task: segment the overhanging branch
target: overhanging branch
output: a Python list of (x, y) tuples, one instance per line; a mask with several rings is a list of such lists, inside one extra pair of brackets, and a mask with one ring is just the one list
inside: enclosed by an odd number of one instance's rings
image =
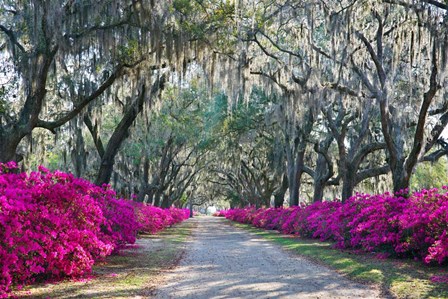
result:
[(26, 52), (24, 48), (18, 41), (13, 31), (8, 29), (4, 26), (0, 24), (0, 31), (3, 31), (8, 37), (12, 44), (16, 46), (22, 53), (24, 53)]
[(58, 119), (54, 121), (50, 121), (38, 120), (36, 127), (39, 127), (47, 129), (55, 133), (55, 129), (61, 126), (73, 118), (77, 115), (91, 102), (97, 98), (107, 89), (115, 82), (115, 80), (121, 76), (125, 68), (130, 68), (134, 67), (139, 64), (143, 60), (140, 60), (135, 63), (131, 65), (120, 64), (116, 68), (108, 78), (94, 91), (90, 95), (86, 97), (72, 110), (68, 112), (64, 115)]

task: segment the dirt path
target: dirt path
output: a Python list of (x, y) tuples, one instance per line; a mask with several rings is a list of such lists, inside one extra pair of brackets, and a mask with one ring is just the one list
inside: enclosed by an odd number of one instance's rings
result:
[(236, 228), (222, 219), (215, 217), (200, 217), (193, 220), (197, 222), (197, 227), (193, 234), (193, 238), (185, 257), (177, 268), (167, 275), (168, 284), (160, 287), (156, 292), (156, 298), (313, 298), (380, 298), (379, 293), (366, 286), (354, 283), (328, 269), (286, 252), (279, 247), (258, 237)]

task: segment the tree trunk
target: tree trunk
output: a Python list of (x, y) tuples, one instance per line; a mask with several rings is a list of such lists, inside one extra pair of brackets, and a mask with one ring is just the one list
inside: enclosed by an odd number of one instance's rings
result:
[(288, 169), (289, 189), (290, 195), (289, 202), (290, 206), (299, 206), (299, 201), (301, 178), (303, 173), (304, 161), (304, 157), (305, 151), (301, 149), (297, 154), (295, 162), (293, 165), (288, 165)]
[(4, 133), (0, 134), (0, 163), (5, 163), (10, 161), (14, 161), (19, 162), (22, 158), (22, 157), (16, 153), (17, 148), (22, 138), (17, 132), (15, 132), (11, 134), (7, 133)]
[[(111, 175), (113, 171), (114, 162), (119, 149), (126, 138), (127, 138), (129, 129), (134, 122), (138, 115), (142, 112), (144, 103), (146, 98), (146, 88), (143, 84), (140, 93), (125, 113), (122, 119), (114, 131), (108, 143), (102, 158), (96, 181), (96, 185), (108, 184), (110, 181)], [(150, 100), (162, 89), (165, 82), (165, 76), (163, 75), (155, 81), (151, 89), (149, 100)]]
[(169, 208), (171, 205), (170, 198), (171, 197), (167, 195), (163, 195), (162, 199), (161, 208)]
[(333, 135), (328, 135), (322, 142), (314, 144), (314, 149), (318, 156), (317, 158), (315, 170), (313, 174), (314, 188), (313, 198), (313, 202), (319, 202), (323, 200), (324, 190), (327, 184), (330, 179), (334, 174), (332, 162), (330, 157), (328, 154), (328, 150), (334, 138)]
[(153, 188), (150, 188), (148, 192), (147, 191), (148, 199), (146, 203), (153, 205), (155, 205), (155, 194), (157, 189), (155, 187), (151, 187)]
[[(409, 189), (410, 179), (410, 173), (407, 173), (404, 167), (404, 163), (402, 164), (398, 164), (392, 171), (393, 185), (393, 189), (394, 193), (403, 191)], [(408, 194), (408, 191), (404, 191), (404, 195)]]
[(349, 198), (353, 196), (354, 189), (357, 183), (356, 180), (356, 173), (350, 168), (349, 168), (345, 172), (342, 181), (343, 179), (342, 192), (342, 200), (343, 202)]
[(140, 191), (138, 193), (137, 200), (140, 202), (144, 202), (145, 197), (148, 193), (149, 175), (149, 160), (147, 156), (145, 156), (145, 158), (143, 168), (143, 175), (142, 182), (140, 187)]
[(155, 192), (154, 197), (154, 202), (153, 200), (154, 206), (160, 207), (162, 194), (159, 190)]
[(115, 157), (118, 152), (119, 148), (121, 144), (113, 143), (115, 144), (107, 147), (110, 149), (109, 154), (104, 156), (101, 162), (96, 181), (95, 182), (96, 185), (100, 186), (104, 184), (109, 184), (113, 170), (114, 163)]
[(83, 173), (86, 168), (86, 154), (84, 144), (84, 140), (82, 134), (81, 128), (77, 128), (75, 131), (76, 144), (73, 147), (72, 145), (71, 158), (74, 169), (74, 173), (76, 177), (82, 177)]
[(314, 185), (313, 202), (319, 202), (323, 200), (324, 190), (326, 186), (327, 182), (329, 178), (327, 178), (328, 171), (327, 162), (325, 158), (322, 154), (318, 154), (315, 171), (314, 174)]
[(270, 207), (271, 199), (272, 196), (274, 192), (274, 190), (270, 189), (266, 189), (268, 190), (264, 190), (264, 191), (261, 195), (260, 199), (261, 201), (261, 205), (263, 206)]
[(289, 200), (289, 205), (292, 206), (297, 206), (298, 204), (298, 193), (299, 188), (298, 186), (297, 177), (295, 169), (294, 164), (292, 165), (288, 165), (288, 180)]
[(128, 135), (128, 131), (131, 126), (134, 122), (139, 113), (143, 110), (143, 105), (145, 98), (145, 86), (143, 85), (139, 95), (127, 110), (122, 119), (118, 125), (115, 129), (108, 143), (103, 156), (101, 162), (96, 181), (96, 185), (108, 184), (110, 181), (116, 156), (122, 144)]
[(57, 50), (57, 48), (47, 53), (39, 53), (31, 58), (25, 56), (24, 59), (29, 59), (31, 67), (26, 70), (26, 74), (32, 79), (26, 78), (25, 82), (27, 93), (25, 102), (19, 114), (19, 119), (11, 123), (7, 123), (6, 126), (0, 126), (0, 162), (18, 161), (23, 158), (16, 153), (18, 146), (23, 138), (31, 133), (36, 126), (39, 120), (39, 116), (47, 90), (46, 85), (49, 69), (52, 63)]
[(281, 207), (283, 206), (285, 194), (288, 188), (288, 176), (285, 174), (284, 173), (282, 180), (281, 186), (274, 192), (274, 207), (277, 208)]
[(323, 200), (324, 190), (326, 183), (327, 182), (324, 182), (322, 178), (318, 178), (318, 179), (314, 181), (313, 202), (320, 202)]

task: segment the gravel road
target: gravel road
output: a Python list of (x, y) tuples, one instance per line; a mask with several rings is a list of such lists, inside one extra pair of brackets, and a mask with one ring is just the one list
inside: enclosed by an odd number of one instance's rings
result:
[(193, 298), (197, 299), (208, 298), (320, 298), (381, 298), (378, 291), (350, 281), (333, 271), (287, 252), (278, 246), (259, 237), (231, 225), (224, 219), (216, 217), (198, 217), (188, 221), (196, 221), (197, 225), (187, 249), (185, 256), (177, 268), (167, 274), (167, 284), (159, 287), (156, 293), (155, 298)]

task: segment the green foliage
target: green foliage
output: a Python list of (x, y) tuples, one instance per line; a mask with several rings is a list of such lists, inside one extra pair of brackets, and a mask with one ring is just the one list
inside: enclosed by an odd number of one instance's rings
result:
[(223, 51), (232, 51), (233, 46), (235, 46), (237, 41), (236, 37), (235, 6), (233, 2), (229, 1), (215, 1), (217, 0), (205, 1), (174, 0), (170, 8), (171, 12), (181, 15), (176, 21), (176, 26), (196, 40), (203, 41), (207, 43), (213, 43), (213, 46)]
[(228, 115), (224, 122), (223, 130), (227, 133), (241, 134), (246, 133), (251, 130), (255, 130), (264, 129), (265, 125), (264, 120), (269, 106), (276, 102), (276, 97), (268, 97), (261, 89), (255, 88), (252, 93), (250, 99), (247, 103), (241, 102), (236, 105), (233, 109), (232, 114)]
[(122, 45), (118, 46), (118, 55), (117, 60), (125, 64), (131, 64), (137, 61), (139, 53), (140, 53), (139, 48), (139, 44), (138, 40), (134, 39), (130, 39), (127, 43)]
[(414, 173), (411, 179), (411, 190), (415, 190), (435, 188), (439, 188), (443, 186), (448, 184), (447, 180), (448, 166), (447, 159), (444, 157), (433, 163), (426, 162), (418, 164)]
[(183, 195), (181, 196), (179, 201), (180, 201), (181, 206), (186, 206), (186, 205), (188, 201), (188, 196), (184, 193), (185, 194), (181, 194)]
[(194, 1), (186, 0), (174, 0), (171, 8), (185, 15), (189, 14), (192, 10), (193, 9)]

